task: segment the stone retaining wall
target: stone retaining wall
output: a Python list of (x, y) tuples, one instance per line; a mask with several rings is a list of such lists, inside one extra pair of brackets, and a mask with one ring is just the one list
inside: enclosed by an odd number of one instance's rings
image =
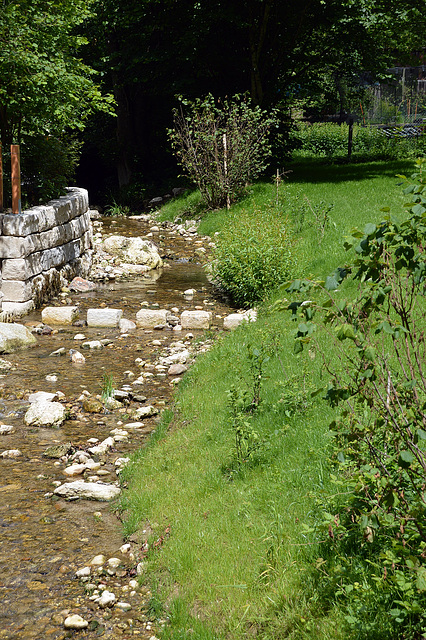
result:
[(0, 287), (2, 319), (11, 318), (22, 315), (34, 308), (41, 305), (43, 301), (57, 292), (65, 281), (77, 276), (86, 277), (90, 269), (92, 254), (92, 233), (87, 190), (79, 188), (69, 188), (67, 195), (51, 201), (46, 205), (34, 207), (19, 214), (0, 214)]

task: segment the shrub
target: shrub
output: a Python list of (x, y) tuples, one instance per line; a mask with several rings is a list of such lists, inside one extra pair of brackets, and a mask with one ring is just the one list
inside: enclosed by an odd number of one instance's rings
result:
[(174, 129), (169, 131), (169, 138), (180, 163), (191, 180), (198, 188), (206, 205), (210, 208), (228, 206), (242, 194), (247, 183), (257, 177), (267, 167), (267, 160), (271, 153), (271, 146), (268, 139), (270, 129), (277, 126), (277, 118), (275, 114), (269, 115), (258, 107), (252, 106), (249, 99), (240, 95), (235, 96), (230, 100), (216, 101), (211, 94), (203, 99), (198, 99), (193, 102), (180, 98), (180, 107), (174, 110)]
[(276, 287), (295, 275), (296, 263), (294, 252), (294, 243), (288, 219), (278, 216), (276, 212), (255, 210), (254, 212), (243, 212), (230, 221), (229, 227), (222, 232), (216, 244), (212, 269), (214, 277), (220, 285), (232, 298), (238, 306), (247, 307), (261, 301)]

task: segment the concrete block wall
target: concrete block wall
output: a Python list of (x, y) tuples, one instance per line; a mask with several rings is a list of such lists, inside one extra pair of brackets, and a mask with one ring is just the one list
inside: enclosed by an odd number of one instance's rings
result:
[(66, 281), (77, 275), (86, 277), (90, 269), (92, 253), (92, 231), (87, 190), (75, 187), (67, 189), (67, 195), (51, 201), (46, 205), (34, 207), (19, 214), (0, 214), (0, 284), (1, 310), (3, 318), (20, 316), (40, 305), (50, 296), (55, 294)]

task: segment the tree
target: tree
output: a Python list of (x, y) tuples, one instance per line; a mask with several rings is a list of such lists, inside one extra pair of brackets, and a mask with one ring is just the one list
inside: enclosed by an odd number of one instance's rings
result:
[(96, 110), (111, 112), (112, 96), (103, 96), (99, 87), (94, 80), (94, 71), (77, 56), (80, 48), (87, 40), (78, 34), (78, 29), (89, 14), (90, 0), (5, 0), (0, 10), (0, 125), (1, 141), (4, 146), (20, 142), (24, 134), (51, 136), (60, 136), (70, 129), (82, 129), (89, 114)]

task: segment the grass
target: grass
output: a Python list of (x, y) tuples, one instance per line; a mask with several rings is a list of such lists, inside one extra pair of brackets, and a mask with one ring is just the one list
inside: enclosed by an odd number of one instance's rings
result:
[[(321, 555), (321, 545), (305, 532), (315, 517), (317, 500), (329, 492), (327, 462), (331, 409), (318, 397), (312, 398), (309, 392), (325, 384), (321, 359), (315, 352), (293, 355), (293, 323), (286, 313), (270, 312), (266, 303), (257, 322), (242, 327), (218, 340), (214, 348), (197, 361), (179, 385), (173, 419), (169, 410), (151, 445), (135, 454), (122, 476), (129, 486), (122, 500), (127, 535), (150, 522), (149, 551), (144, 580), (157, 585), (158, 596), (165, 606), (170, 622), (160, 636), (169, 640), (191, 637), (195, 640), (239, 640), (253, 635), (263, 640), (298, 639), (338, 640), (349, 637), (337, 608), (324, 609), (320, 603), (310, 568)], [(349, 229), (379, 219), (381, 206), (389, 206), (397, 213), (403, 203), (394, 173), (410, 172), (409, 163), (325, 166), (318, 163), (301, 162), (293, 165), (289, 180), (277, 193), (274, 183), (257, 183), (244, 201), (233, 207), (233, 213), (293, 203), (293, 214), (304, 195), (315, 205), (321, 202), (333, 202), (332, 224), (326, 229), (321, 243), (312, 220), (306, 219), (299, 228), (298, 241), (301, 268), (305, 275), (324, 275), (334, 270), (346, 258), (341, 239)], [(249, 369), (248, 347), (267, 350), (270, 356), (262, 376), (260, 408), (247, 418), (260, 441), (258, 454), (247, 463), (237, 463), (227, 393), (234, 384), (251, 394), (253, 383)], [(200, 232), (211, 235), (227, 224), (227, 211), (212, 211), (202, 217)], [(162, 215), (166, 217), (171, 213), (165, 206)]]

